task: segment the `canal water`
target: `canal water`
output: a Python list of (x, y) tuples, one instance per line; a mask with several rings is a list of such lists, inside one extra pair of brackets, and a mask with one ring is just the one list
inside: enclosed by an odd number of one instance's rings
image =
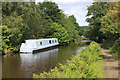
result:
[(81, 49), (83, 49), (86, 47), (84, 46), (73, 45), (69, 46), (59, 46), (59, 47), (44, 51), (35, 53), (36, 54), (29, 53), (25, 54), (27, 53), (19, 54), (11, 55), (7, 57), (8, 56), (4, 56), (2, 59), (2, 78), (32, 78), (32, 77), (34, 73), (38, 74), (44, 71), (48, 72), (49, 70), (54, 68), (58, 63), (62, 63), (64, 64), (68, 58), (69, 59), (74, 55), (79, 55), (79, 51), (80, 53)]

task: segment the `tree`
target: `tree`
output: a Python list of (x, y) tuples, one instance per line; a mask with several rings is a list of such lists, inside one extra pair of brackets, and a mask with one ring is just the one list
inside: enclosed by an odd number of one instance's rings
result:
[(79, 40), (80, 38), (79, 32), (80, 31), (76, 30), (76, 26), (73, 22), (71, 17), (70, 19), (69, 15), (68, 18), (65, 14), (61, 14), (60, 17), (61, 17), (59, 21), (57, 22), (60, 24), (65, 28), (69, 35), (69, 37), (68, 37), (71, 42), (73, 42), (75, 40)]
[(25, 41), (26, 36), (25, 35), (27, 29), (30, 29), (28, 27), (24, 22), (21, 16), (17, 16), (15, 12), (13, 15), (9, 16), (3, 16), (3, 21), (2, 26), (3, 24), (2, 29), (2, 40), (5, 45), (7, 45), (7, 47), (2, 48), (5, 49), (5, 48), (8, 49), (8, 48), (12, 51), (18, 51), (21, 44), (24, 39)]
[(72, 16), (69, 16), (69, 18), (71, 21), (71, 23), (73, 23), (75, 27), (75, 30), (77, 30), (79, 35), (81, 35), (79, 36), (83, 35), (84, 31), (85, 30), (81, 27), (79, 25), (76, 21), (76, 17), (75, 19), (74, 15), (70, 15)]
[(10, 3), (6, 2), (2, 3), (3, 6), (2, 11), (2, 21), (3, 19), (2, 28), (4, 29), (2, 33), (3, 35), (2, 40), (3, 38), (3, 47), (2, 45), (3, 50), (11, 50), (12, 52), (17, 51), (19, 51), (20, 46), (23, 41), (29, 39), (38, 39), (42, 38), (55, 37), (59, 39), (59, 43), (63, 45), (78, 39), (79, 40), (81, 33), (81, 29), (76, 21), (75, 16), (67, 17), (66, 16), (61, 9), (58, 8), (58, 5), (53, 2), (43, 1), (45, 2), (41, 3), (35, 4), (35, 2), (8, 2)]
[(66, 44), (68, 44), (70, 40), (69, 39), (68, 37), (70, 36), (68, 34), (64, 27), (61, 27), (63, 26), (57, 23), (54, 23), (50, 26), (48, 27), (52, 30), (48, 37), (52, 38), (50, 37), (54, 38), (58, 38), (59, 42), (61, 45)]
[(45, 31), (45, 27), (43, 26), (43, 22), (41, 14), (41, 11), (38, 6), (34, 3), (30, 3), (29, 6), (27, 6), (24, 10), (24, 11), (27, 10), (27, 11), (23, 16), (23, 18), (25, 22), (29, 27), (31, 29), (29, 29), (27, 34), (28, 36), (28, 38), (37, 38), (35, 39), (39, 38), (44, 37)]
[(119, 24), (120, 16), (119, 18), (120, 14), (119, 10), (120, 8), (120, 2), (94, 2), (94, 4), (93, 5), (88, 7), (88, 12), (87, 16), (92, 15), (92, 17), (87, 19), (87, 21), (91, 24), (87, 27), (86, 32), (86, 36), (91, 38), (93, 40), (97, 40), (95, 41), (101, 42), (103, 39), (103, 44), (107, 49), (108, 47), (111, 48), (111, 52), (117, 56), (117, 54), (119, 58), (120, 56), (119, 57), (120, 48), (120, 44), (119, 46), (120, 38), (119, 40), (120, 36), (120, 22)]
[(91, 16), (92, 14), (92, 17), (91, 18), (87, 18), (86, 21), (89, 22), (89, 26), (87, 27), (85, 32), (85, 36), (91, 38), (91, 40), (94, 40), (100, 42), (103, 40), (101, 39), (105, 36), (102, 34), (103, 33), (99, 31), (101, 27), (101, 20), (100, 20), (102, 17), (103, 16), (107, 13), (107, 7), (105, 6), (106, 2), (94, 2), (93, 5), (89, 6), (88, 8), (88, 12), (86, 16)]
[(119, 18), (120, 12), (119, 11), (120, 5), (119, 7), (120, 3), (119, 1), (119, 3), (117, 2), (110, 2), (105, 5), (109, 7), (108, 11), (106, 15), (102, 17), (101, 22), (101, 27), (100, 31), (103, 32), (104, 36), (105, 34), (106, 39), (110, 39), (115, 40), (119, 38), (120, 36), (120, 25), (119, 21), (120, 17)]
[(38, 3), (40, 9), (43, 15), (44, 13), (44, 16), (49, 16), (52, 21), (54, 22), (58, 22), (58, 18), (59, 20), (60, 18), (59, 14), (60, 16), (62, 12), (61, 11), (58, 7), (58, 5), (54, 2), (48, 1), (50, 2), (47, 1), (42, 2), (44, 3)]

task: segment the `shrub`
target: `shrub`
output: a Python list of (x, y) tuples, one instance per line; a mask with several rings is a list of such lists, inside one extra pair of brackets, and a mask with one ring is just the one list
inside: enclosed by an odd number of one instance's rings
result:
[(109, 49), (113, 46), (114, 42), (113, 40), (107, 39), (108, 40), (103, 40), (102, 46), (107, 49)]
[(66, 64), (62, 65), (64, 64), (59, 64), (57, 68), (56, 66), (55, 68), (50, 70), (47, 74), (47, 72), (40, 73), (40, 75), (36, 74), (33, 74), (33, 78), (100, 78), (102, 77), (103, 69), (103, 61), (101, 57), (100, 58), (101, 53), (101, 49), (99, 45), (95, 42), (91, 42), (91, 44), (90, 45), (85, 48), (87, 49), (82, 50), (80, 53), (80, 55), (73, 56), (70, 61), (69, 59)]
[(119, 57), (120, 53), (120, 38), (116, 40), (114, 44), (110, 50), (117, 59), (120, 59), (120, 55)]

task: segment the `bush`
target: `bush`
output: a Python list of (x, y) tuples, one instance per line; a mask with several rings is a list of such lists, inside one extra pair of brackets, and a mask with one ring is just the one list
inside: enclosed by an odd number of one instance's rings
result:
[(115, 41), (109, 39), (107, 40), (103, 40), (102, 46), (107, 49), (109, 49), (113, 46), (114, 42)]
[(120, 38), (116, 40), (114, 44), (110, 50), (117, 59), (120, 59), (120, 55), (119, 57), (120, 53)]
[(40, 73), (40, 75), (36, 74), (33, 74), (33, 78), (101, 78), (103, 73), (103, 61), (101, 57), (100, 58), (101, 53), (101, 49), (99, 45), (95, 42), (91, 42), (91, 44), (90, 45), (85, 48), (87, 49), (82, 50), (80, 53), (80, 55), (73, 56), (70, 61), (69, 59), (65, 65), (61, 64), (59, 64), (57, 68), (56, 66), (55, 68), (50, 70), (47, 74), (47, 72)]

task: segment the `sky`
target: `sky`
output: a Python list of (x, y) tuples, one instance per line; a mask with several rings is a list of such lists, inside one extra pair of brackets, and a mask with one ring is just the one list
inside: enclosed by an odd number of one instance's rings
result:
[[(88, 26), (88, 24), (90, 24), (85, 21), (87, 17), (86, 18), (87, 11), (88, 13), (87, 8), (88, 6), (92, 5), (93, 1), (94, 0), (49, 0), (47, 1), (52, 1), (56, 3), (57, 5), (58, 3), (59, 9), (62, 9), (66, 15), (71, 16), (69, 15), (74, 15), (76, 19), (78, 24), (81, 26)], [(36, 0), (36, 2), (42, 2), (45, 0)]]

